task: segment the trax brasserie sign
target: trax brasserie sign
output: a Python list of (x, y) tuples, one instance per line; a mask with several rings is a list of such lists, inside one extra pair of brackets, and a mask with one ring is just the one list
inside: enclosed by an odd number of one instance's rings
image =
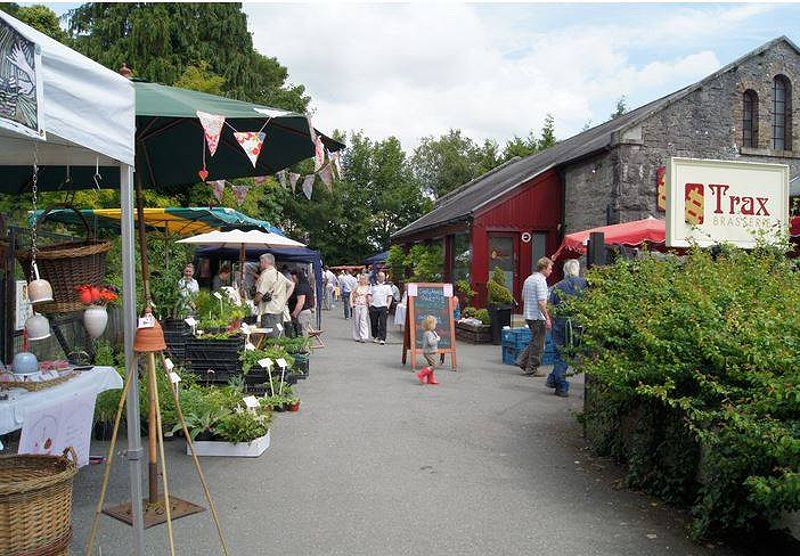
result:
[(666, 239), (668, 247), (687, 247), (693, 242), (703, 246), (726, 242), (745, 248), (754, 247), (758, 231), (789, 230), (789, 168), (785, 165), (713, 160), (704, 160), (673, 157), (667, 166), (666, 175), (667, 192)]

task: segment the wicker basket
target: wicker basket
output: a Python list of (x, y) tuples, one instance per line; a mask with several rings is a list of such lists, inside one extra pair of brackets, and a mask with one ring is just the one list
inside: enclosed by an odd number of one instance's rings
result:
[[(66, 208), (76, 212), (86, 228), (86, 240), (78, 242), (59, 243), (40, 247), (37, 254), (37, 264), (41, 278), (47, 280), (52, 286), (55, 302), (48, 304), (47, 313), (69, 312), (81, 309), (79, 295), (75, 287), (82, 284), (98, 285), (104, 282), (106, 267), (106, 256), (112, 245), (107, 241), (100, 241), (92, 238), (89, 224), (80, 212), (72, 206), (56, 205), (49, 208), (42, 213), (37, 221), (37, 226), (44, 222), (49, 213), (58, 208)], [(32, 254), (31, 250), (19, 251), (16, 255), (27, 277), (31, 275)]]
[(34, 555), (39, 556), (67, 556), (71, 534), (72, 482), (77, 470), (77, 457), (73, 449), (69, 446), (63, 456), (19, 455), (0, 457), (0, 556)]

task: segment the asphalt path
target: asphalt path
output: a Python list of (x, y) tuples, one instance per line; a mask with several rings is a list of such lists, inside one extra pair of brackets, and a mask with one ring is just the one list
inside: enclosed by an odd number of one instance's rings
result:
[[(513, 554), (582, 555), (741, 554), (723, 545), (694, 545), (685, 534), (687, 516), (646, 496), (620, 487), (621, 470), (610, 461), (592, 457), (585, 447), (575, 415), (582, 405), (583, 382), (575, 380), (570, 399), (555, 397), (542, 378), (520, 377), (518, 368), (500, 363), (500, 346), (458, 344), (458, 371), (437, 370), (438, 386), (420, 386), (408, 366), (401, 365), (402, 337), (394, 326), (387, 345), (354, 343), (350, 338), (350, 321), (343, 320), (338, 303), (335, 311), (324, 313), (325, 348), (313, 352), (309, 379), (297, 386), (302, 402), (300, 413), (275, 414), (271, 447), (258, 459), (201, 458), (232, 554), (349, 555)], [(84, 468), (75, 479), (72, 553), (82, 553), (101, 484), (103, 464)], [(176, 553), (183, 555), (222, 554), (208, 512), (175, 521)], [(182, 439), (167, 443), (170, 488), (174, 495), (203, 504), (203, 493)], [(104, 555), (131, 554), (131, 528), (103, 516), (98, 541)], [(107, 499), (113, 504), (127, 500), (127, 465), (117, 458)], [(146, 554), (169, 554), (164, 526), (146, 531)], [(91, 453), (103, 454), (105, 444), (94, 442)]]

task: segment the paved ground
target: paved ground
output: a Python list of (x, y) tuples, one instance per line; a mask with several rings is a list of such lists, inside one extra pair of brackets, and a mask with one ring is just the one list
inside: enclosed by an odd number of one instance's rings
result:
[[(220, 511), (231, 554), (351, 555), (512, 554), (583, 555), (735, 554), (729, 548), (693, 545), (684, 535), (685, 517), (645, 496), (615, 487), (621, 471), (610, 463), (590, 457), (583, 447), (580, 428), (572, 416), (582, 405), (582, 384), (578, 381), (569, 400), (554, 397), (539, 378), (519, 377), (516, 368), (500, 364), (500, 347), (459, 344), (459, 372), (439, 371), (440, 387), (422, 387), (401, 363), (401, 336), (395, 332), (386, 346), (351, 342), (348, 323), (337, 313), (326, 312), (326, 348), (313, 353), (310, 378), (299, 386), (302, 403), (300, 414), (277, 414), (273, 427), (271, 448), (256, 460), (205, 458), (201, 460)], [(75, 530), (74, 553), (79, 553), (87, 534), (102, 475), (102, 466), (89, 466), (76, 479), (74, 519)], [(179, 520), (175, 526), (179, 555), (220, 554), (211, 520), (207, 513)], [(177, 495), (201, 504), (203, 495), (182, 441), (168, 443), (171, 490)], [(130, 554), (130, 529), (104, 516), (99, 537), (103, 555)], [(109, 500), (114, 503), (126, 500), (127, 468), (120, 459), (115, 466)], [(162, 527), (147, 531), (147, 554), (166, 554), (166, 530)], [(103, 444), (96, 444), (92, 453), (102, 453)]]

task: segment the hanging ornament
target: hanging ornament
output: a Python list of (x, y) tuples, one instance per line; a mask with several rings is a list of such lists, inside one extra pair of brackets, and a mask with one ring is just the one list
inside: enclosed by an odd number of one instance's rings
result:
[(220, 204), (222, 202), (225, 186), (225, 180), (216, 180), (211, 182), (212, 189), (214, 196)]
[(234, 135), (237, 141), (245, 152), (255, 168), (258, 158), (261, 152), (262, 145), (266, 134), (262, 132), (235, 132)]
[[(38, 247), (37, 244), (37, 226), (38, 220), (34, 220), (31, 230), (31, 275), (28, 287), (28, 294), (30, 302), (33, 304), (53, 301), (53, 291), (50, 284), (47, 280), (40, 278), (37, 262)], [(32, 199), (33, 213), (36, 214), (38, 197), (38, 158), (35, 153), (34, 158), (33, 172), (31, 180), (32, 188)]]
[(315, 180), (315, 174), (311, 174), (304, 177), (302, 188), (303, 192), (310, 201), (313, 189), (313, 184)]
[(205, 166), (200, 170), (198, 171), (198, 175), (203, 182), (205, 182), (209, 174), (209, 173), (205, 167)]
[(293, 194), (296, 192), (296, 186), (301, 176), (300, 174), (290, 172), (288, 175), (289, 184), (290, 184)]
[(324, 151), (324, 147), (320, 137), (317, 135), (315, 142), (315, 172), (320, 170), (324, 163), (325, 156)]
[(238, 205), (242, 205), (246, 198), (250, 187), (243, 185), (235, 185), (231, 187), (235, 199)]
[(329, 192), (333, 191), (332, 185), (333, 181), (333, 173), (332, 166), (329, 161), (318, 173), (319, 176)]
[(288, 189), (287, 184), (287, 174), (286, 170), (282, 170), (277, 173), (277, 177), (280, 184), (285, 190)]
[(258, 176), (254, 178), (254, 181), (256, 185), (261, 185), (266, 181), (267, 177), (265, 176)]
[(213, 157), (217, 149), (223, 125), (225, 121), (225, 117), (220, 115), (211, 114), (199, 111), (196, 112), (196, 113), (204, 130), (204, 134), (208, 149), (212, 157)]

